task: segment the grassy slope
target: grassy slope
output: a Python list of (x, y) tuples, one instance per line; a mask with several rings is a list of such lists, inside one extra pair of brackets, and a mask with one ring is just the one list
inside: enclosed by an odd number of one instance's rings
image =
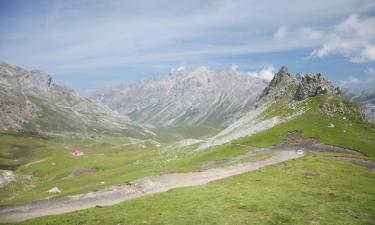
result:
[[(295, 131), (301, 131), (304, 138), (312, 137), (317, 138), (324, 143), (353, 149), (361, 152), (368, 156), (375, 156), (375, 126), (363, 120), (358, 113), (351, 111), (341, 114), (337, 114), (330, 116), (320, 111), (323, 104), (342, 104), (349, 108), (356, 108), (353, 104), (337, 97), (329, 96), (319, 96), (300, 103), (300, 105), (295, 105), (293, 110), (297, 110), (303, 106), (310, 109), (304, 114), (288, 122), (280, 124), (268, 130), (256, 134), (252, 136), (241, 139), (235, 141), (236, 143), (252, 145), (252, 146), (261, 147), (278, 144), (283, 139), (288, 132)], [(284, 105), (284, 106), (277, 105), (272, 108), (263, 116), (268, 117), (267, 113), (271, 115), (280, 114), (291, 109)], [(334, 128), (329, 127), (330, 124), (334, 124)]]
[(174, 142), (178, 140), (185, 139), (193, 138), (194, 139), (201, 139), (205, 137), (213, 136), (219, 132), (219, 129), (213, 127), (205, 126), (196, 126), (188, 125), (182, 126), (168, 126), (158, 127), (157, 129), (153, 130), (162, 141), (167, 142)]
[[(163, 147), (159, 148), (153, 147), (142, 148), (132, 145), (125, 145), (129, 142), (124, 138), (105, 137), (96, 141), (86, 141), (70, 139), (42, 139), (38, 137), (31, 137), (7, 134), (0, 134), (0, 169), (13, 169), (19, 175), (17, 181), (10, 184), (0, 190), (0, 204), (20, 203), (52, 196), (45, 191), (56, 186), (63, 191), (60, 195), (68, 195), (93, 191), (110, 185), (123, 184), (131, 180), (142, 177), (175, 171), (185, 172), (195, 170), (199, 170), (202, 165), (210, 161), (224, 159), (243, 154), (253, 149), (249, 147), (238, 147), (230, 144), (213, 148), (203, 152), (191, 153), (191, 149), (171, 150), (165, 151)], [(98, 171), (94, 173), (88, 173), (77, 176), (70, 176), (73, 171), (82, 168), (94, 168)], [(77, 147), (85, 149), (86, 155), (81, 157), (72, 157), (69, 152)], [(27, 175), (32, 175), (33, 179), (27, 179)]]
[(109, 207), (89, 209), (57, 216), (44, 217), (28, 221), (20, 224), (92, 224), (198, 224), (374, 224), (375, 206), (373, 202), (375, 195), (374, 183), (375, 179), (375, 173), (365, 168), (332, 158), (332, 154), (326, 153), (314, 153), (300, 159), (269, 167), (253, 172), (210, 183), (206, 185), (197, 187), (175, 189), (168, 192), (140, 198)]

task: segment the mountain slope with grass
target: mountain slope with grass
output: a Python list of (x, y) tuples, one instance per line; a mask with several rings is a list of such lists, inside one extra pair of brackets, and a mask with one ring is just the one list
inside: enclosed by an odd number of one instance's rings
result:
[(50, 75), (42, 71), (36, 70), (28, 71), (16, 66), (12, 66), (1, 61), (0, 66), (0, 130), (16, 130), (20, 132), (45, 134), (50, 135), (79, 136), (85, 137), (94, 136), (98, 134), (116, 134), (140, 138), (149, 138), (155, 135), (144, 127), (128, 118), (113, 111), (104, 105), (93, 100), (79, 96), (79, 94), (73, 90), (57, 84), (53, 81)]
[(320, 73), (314, 74), (308, 74), (301, 76), (300, 74), (294, 75), (290, 73), (287, 67), (282, 67), (269, 84), (263, 91), (257, 100), (256, 106), (241, 118), (213, 137), (208, 139), (198, 147), (201, 149), (211, 146), (218, 145), (243, 137), (249, 136), (271, 128), (279, 124), (287, 122), (299, 117), (309, 111), (310, 109), (306, 102), (312, 97), (326, 95), (339, 96), (339, 90), (332, 85), (331, 82), (324, 78)]
[(373, 187), (375, 179), (374, 171), (350, 162), (354, 160), (368, 161), (362, 158), (344, 154), (324, 153), (312, 153), (300, 159), (290, 161), (251, 172), (196, 187), (179, 188), (163, 193), (147, 196), (121, 203), (115, 206), (99, 207), (56, 216), (48, 216), (19, 223), (27, 225), (52, 224), (155, 224), (266, 224), (364, 224), (369, 225), (374, 223), (375, 208), (373, 201), (375, 194)]

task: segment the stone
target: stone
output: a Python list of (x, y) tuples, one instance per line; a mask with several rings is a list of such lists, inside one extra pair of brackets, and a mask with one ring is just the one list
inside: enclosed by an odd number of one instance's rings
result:
[(60, 193), (61, 192), (59, 188), (58, 187), (54, 187), (50, 189), (46, 192), (51, 193)]

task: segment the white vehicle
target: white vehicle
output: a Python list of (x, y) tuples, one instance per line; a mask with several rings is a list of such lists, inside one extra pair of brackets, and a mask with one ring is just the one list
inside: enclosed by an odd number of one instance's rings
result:
[(302, 150), (297, 150), (296, 153), (300, 155), (304, 154), (304, 151)]

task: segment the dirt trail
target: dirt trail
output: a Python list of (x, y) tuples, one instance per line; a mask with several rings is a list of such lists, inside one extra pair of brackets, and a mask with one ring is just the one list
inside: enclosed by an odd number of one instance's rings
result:
[(176, 173), (147, 177), (135, 180), (126, 185), (122, 185), (108, 188), (95, 192), (77, 195), (37, 201), (20, 205), (12, 205), (0, 207), (0, 222), (16, 222), (48, 215), (55, 215), (94, 207), (98, 205), (103, 206), (113, 205), (124, 201), (142, 196), (166, 191), (174, 188), (181, 187), (202, 185), (212, 181), (228, 177), (250, 171), (256, 170), (262, 167), (275, 164), (303, 156), (296, 154), (296, 148), (287, 147), (282, 149), (264, 149), (263, 152), (272, 152), (273, 156), (263, 160), (230, 166), (223, 168), (214, 168), (199, 172), (180, 173)]

